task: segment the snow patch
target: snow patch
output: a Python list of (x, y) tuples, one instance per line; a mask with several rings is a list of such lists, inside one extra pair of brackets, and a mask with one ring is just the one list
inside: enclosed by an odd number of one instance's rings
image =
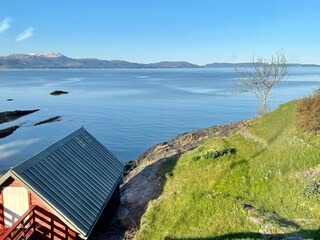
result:
[(11, 57), (20, 58), (31, 57), (29, 56), (35, 57), (39, 57), (56, 58), (64, 56), (61, 53), (52, 51), (48, 51), (50, 52), (37, 52), (21, 54), (14, 54), (10, 55)]

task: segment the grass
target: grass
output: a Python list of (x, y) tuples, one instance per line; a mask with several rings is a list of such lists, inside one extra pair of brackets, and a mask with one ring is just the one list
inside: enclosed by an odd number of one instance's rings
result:
[[(305, 187), (313, 179), (297, 177), (297, 173), (316, 167), (320, 164), (320, 144), (319, 137), (302, 133), (295, 130), (296, 108), (297, 101), (293, 101), (260, 118), (248, 130), (253, 134), (267, 142), (267, 147), (251, 140), (247, 140), (241, 134), (235, 134), (227, 138), (221, 138), (213, 139), (196, 149), (181, 156), (178, 161), (165, 163), (163, 169), (171, 169), (166, 175), (166, 182), (162, 195), (157, 199), (150, 202), (148, 208), (141, 221), (141, 227), (137, 234), (135, 239), (258, 239), (264, 236), (278, 236), (297, 235), (312, 239), (317, 239), (320, 219), (320, 198), (316, 195), (308, 196), (304, 195)], [(216, 155), (221, 152), (225, 154)]]

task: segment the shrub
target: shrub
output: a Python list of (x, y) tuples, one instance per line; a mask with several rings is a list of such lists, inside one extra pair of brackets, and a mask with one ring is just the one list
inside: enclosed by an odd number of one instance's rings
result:
[(312, 97), (305, 98), (299, 101), (297, 105), (297, 110), (296, 127), (301, 130), (305, 132), (314, 133), (316, 133), (320, 132), (320, 90), (319, 93), (315, 93)]
[(225, 148), (227, 149), (223, 149), (219, 151), (208, 151), (204, 156), (205, 159), (208, 159), (213, 158), (214, 159), (222, 156), (228, 154), (234, 154), (236, 153), (236, 149), (232, 148)]
[(193, 156), (192, 159), (194, 161), (196, 161), (200, 159), (202, 157), (198, 155), (195, 156)]
[(202, 146), (198, 147), (198, 151), (201, 152), (205, 150), (207, 148), (203, 145), (200, 145)]
[(320, 177), (316, 177), (318, 178), (313, 179), (307, 183), (306, 183), (304, 188), (303, 195), (307, 197), (312, 197), (319, 196), (320, 194)]
[(218, 156), (217, 152), (218, 153), (217, 151), (209, 151), (205, 153), (204, 156), (205, 159), (216, 158)]

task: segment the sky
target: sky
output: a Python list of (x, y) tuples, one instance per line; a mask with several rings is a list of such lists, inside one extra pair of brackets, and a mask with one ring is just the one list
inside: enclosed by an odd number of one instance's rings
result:
[(198, 64), (203, 64), (215, 62), (244, 62), (249, 61), (255, 56), (269, 57), (278, 50), (283, 49), (289, 62), (296, 63), (311, 63), (320, 64), (320, 0), (164, 0), (14, 0), (1, 0), (0, 7), (0, 56), (18, 53), (52, 51), (57, 51), (69, 57), (80, 58), (119, 59), (133, 62), (148, 63), (162, 61), (186, 61)]

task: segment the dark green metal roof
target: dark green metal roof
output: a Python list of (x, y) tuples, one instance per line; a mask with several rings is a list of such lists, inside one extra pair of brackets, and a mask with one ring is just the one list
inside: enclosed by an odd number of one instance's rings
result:
[(80, 129), (27, 160), (16, 166), (12, 170), (21, 180), (33, 190), (48, 204), (78, 229), (83, 237), (87, 237), (90, 233), (106, 204), (109, 198), (118, 184), (121, 178), (124, 166), (113, 154), (83, 128)]

